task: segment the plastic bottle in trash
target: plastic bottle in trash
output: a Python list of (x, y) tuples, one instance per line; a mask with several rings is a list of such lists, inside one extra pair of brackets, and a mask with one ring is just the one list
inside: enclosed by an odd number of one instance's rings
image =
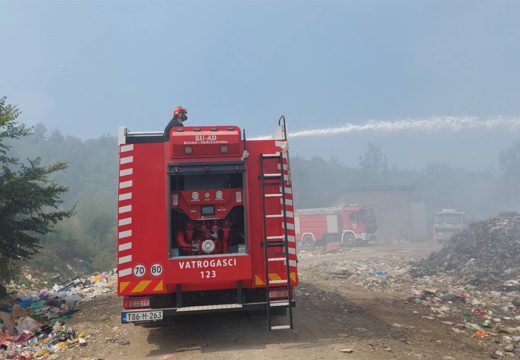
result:
[(467, 310), (464, 310), (463, 314), (464, 320), (464, 322), (467, 322), (471, 315), (471, 312)]

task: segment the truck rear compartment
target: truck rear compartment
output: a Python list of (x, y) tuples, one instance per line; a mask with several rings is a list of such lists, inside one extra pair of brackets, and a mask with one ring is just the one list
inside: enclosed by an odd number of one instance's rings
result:
[(296, 257), (296, 242), (294, 232), (294, 213), (287, 152), (284, 152), (286, 140), (241, 141), (239, 128), (227, 126), (171, 129), (170, 137), (154, 137), (149, 142), (146, 136), (138, 137), (139, 142), (128, 144), (124, 138), (120, 145), (120, 168), (118, 234), (118, 292), (123, 298), (122, 322), (142, 324), (161, 321), (171, 316), (205, 312), (264, 310), (267, 317), (269, 330), (292, 328), (292, 313), (290, 309), (289, 325), (272, 323), (270, 315), (285, 312), (295, 305), (293, 286), (297, 286)]

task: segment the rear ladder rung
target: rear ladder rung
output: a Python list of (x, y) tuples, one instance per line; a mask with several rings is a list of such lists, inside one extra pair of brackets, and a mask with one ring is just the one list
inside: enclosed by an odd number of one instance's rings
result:
[(286, 307), (290, 306), (290, 302), (287, 300), (280, 300), (276, 301), (270, 301), (270, 306), (273, 307)]
[(284, 242), (265, 242), (264, 245), (268, 247), (281, 247), (285, 246), (286, 243)]
[(274, 236), (267, 236), (266, 239), (268, 240), (272, 240), (283, 239), (286, 237), (283, 235), (274, 235), (276, 236), (272, 235)]
[(273, 153), (269, 154), (261, 154), (261, 155), (264, 159), (269, 158), (279, 158), (281, 155), (281, 153)]
[(264, 174), (261, 176), (265, 179), (272, 179), (281, 178), (282, 176), (282, 174), (280, 173), (267, 173), (269, 174)]
[(270, 262), (280, 261), (284, 261), (287, 259), (284, 257), (275, 257), (271, 258), (268, 258), (269, 263)]
[(268, 214), (270, 215), (265, 215), (266, 218), (282, 218), (283, 216), (283, 214)]
[(289, 325), (279, 325), (275, 326), (271, 326), (270, 329), (273, 330), (280, 330), (291, 329), (291, 326)]
[(266, 194), (264, 195), (267, 199), (268, 198), (282, 197), (282, 194), (280, 193), (276, 193), (272, 194)]

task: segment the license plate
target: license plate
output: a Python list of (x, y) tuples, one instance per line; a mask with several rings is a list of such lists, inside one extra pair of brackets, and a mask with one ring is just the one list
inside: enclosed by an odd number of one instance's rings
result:
[(122, 322), (125, 323), (132, 322), (149, 321), (153, 321), (162, 320), (163, 318), (163, 311), (144, 311), (140, 312), (122, 312)]

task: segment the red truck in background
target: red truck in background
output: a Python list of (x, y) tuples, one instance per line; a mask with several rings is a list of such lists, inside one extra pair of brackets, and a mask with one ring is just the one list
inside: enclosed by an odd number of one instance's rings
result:
[(292, 308), (295, 304), (294, 289), (298, 282), (293, 202), (284, 117), (279, 122), (278, 136), (268, 140), (248, 140), (237, 126), (179, 126), (160, 132), (132, 132), (120, 127), (119, 142), (118, 230), (118, 295), (123, 298), (122, 322), (140, 324), (160, 322), (176, 315), (222, 311), (265, 310), (269, 330), (293, 329)]
[(372, 241), (376, 241), (377, 225), (372, 208), (355, 205), (343, 205), (338, 207), (319, 208), (298, 210), (295, 217), (296, 231), (296, 238), (299, 243), (305, 246), (313, 246), (317, 244), (338, 241), (345, 245), (350, 246), (366, 243)]

